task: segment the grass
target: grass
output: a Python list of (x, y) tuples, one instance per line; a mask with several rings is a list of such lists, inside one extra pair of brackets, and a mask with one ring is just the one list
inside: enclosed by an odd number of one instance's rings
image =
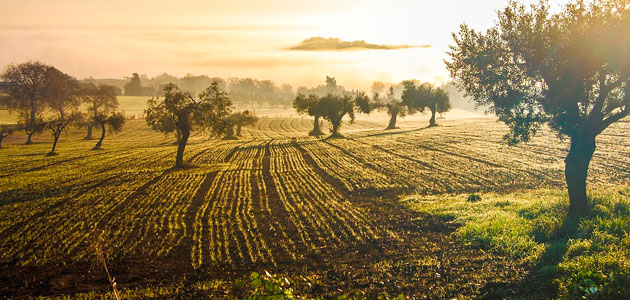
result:
[(470, 245), (512, 257), (532, 267), (529, 283), (544, 284), (547, 293), (570, 299), (627, 299), (630, 295), (630, 184), (591, 190), (593, 211), (583, 219), (567, 218), (568, 198), (565, 191), (554, 189), (545, 189), (507, 194), (485, 193), (480, 195), (481, 201), (468, 201), (469, 195), (425, 197), (414, 196), (405, 200), (416, 210), (445, 218), (461, 226), (453, 233), (459, 240)]

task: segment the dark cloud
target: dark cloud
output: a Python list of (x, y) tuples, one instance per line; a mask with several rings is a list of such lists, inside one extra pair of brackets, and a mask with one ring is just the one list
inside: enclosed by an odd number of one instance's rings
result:
[(313, 37), (303, 41), (299, 44), (293, 47), (287, 48), (289, 50), (318, 51), (328, 51), (351, 50), (376, 49), (377, 50), (391, 50), (413, 48), (430, 48), (432, 45), (395, 45), (373, 44), (368, 43), (363, 40), (355, 41), (344, 41), (338, 38), (331, 38)]

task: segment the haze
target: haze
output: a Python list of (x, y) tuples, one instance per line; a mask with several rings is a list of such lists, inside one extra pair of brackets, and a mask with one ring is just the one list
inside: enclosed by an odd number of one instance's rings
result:
[[(321, 84), (326, 75), (336, 76), (341, 84), (350, 88), (368, 89), (372, 81), (398, 82), (410, 78), (439, 83), (449, 80), (443, 64), (451, 35), (463, 21), (478, 29), (488, 28), (496, 18), (496, 11), (508, 3), (504, 0), (480, 1), (331, 1), (259, 1), (247, 0), (225, 1), (147, 1), (143, 0), (85, 1), (3, 0), (0, 4), (0, 66), (31, 60), (41, 60), (77, 77), (120, 78), (135, 72), (152, 76), (166, 72), (180, 77), (188, 73), (224, 77), (249, 77), (272, 80), (297, 86), (310, 86)], [(344, 44), (312, 49), (299, 44), (312, 37), (337, 38)], [(366, 48), (345, 48), (353, 41), (365, 41)]]

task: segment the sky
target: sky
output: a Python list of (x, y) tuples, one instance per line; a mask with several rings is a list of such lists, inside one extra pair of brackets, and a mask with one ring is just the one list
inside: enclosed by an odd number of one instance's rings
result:
[[(429, 1), (425, 0), (383, 1), (347, 0), (290, 1), (286, 0), (236, 0), (226, 1), (204, 0), (183, 0), (177, 1), (147, 0), (0, 0), (0, 67), (29, 60), (37, 60), (50, 64), (71, 75), (81, 78), (123, 78), (135, 72), (151, 77), (165, 72), (177, 76), (205, 74), (214, 77), (248, 77), (273, 80), (279, 84), (288, 83), (295, 87), (322, 84), (327, 75), (336, 77), (338, 84), (355, 89), (368, 89), (373, 81), (399, 82), (408, 78), (440, 84), (448, 80), (449, 74), (443, 63), (452, 40), (451, 33), (457, 31), (460, 24), (465, 23), (478, 30), (485, 30), (496, 21), (496, 11), (507, 5), (507, 0), (466, 1), (462, 0)], [(309, 43), (301, 42), (314, 37), (322, 37), (325, 45)], [(346, 48), (352, 41), (365, 41), (363, 48)], [(550, 1), (551, 5), (559, 6), (558, 2)]]

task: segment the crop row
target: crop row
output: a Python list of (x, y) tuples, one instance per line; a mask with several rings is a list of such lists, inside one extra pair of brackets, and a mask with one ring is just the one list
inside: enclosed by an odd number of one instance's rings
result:
[(287, 141), (274, 142), (270, 144), (269, 149), (271, 157), (270, 169), (279, 197), (290, 214), (295, 226), (305, 228), (312, 228), (303, 232), (301, 236), (301, 241), (311, 248), (329, 246), (329, 242), (347, 243), (375, 237), (376, 233), (372, 230), (371, 225), (364, 213), (341, 195), (329, 183), (325, 182), (305, 160), (299, 150), (291, 143)]
[(74, 194), (64, 195), (41, 201), (55, 201), (55, 204), (49, 206), (35, 215), (36, 221), (30, 218), (18, 226), (2, 240), (2, 261), (16, 258), (23, 264), (39, 263), (54, 261), (61, 258), (74, 259), (84, 256), (89, 247), (88, 240), (94, 229), (101, 219), (109, 217), (109, 212), (124, 203), (127, 198), (136, 190), (151, 179), (151, 173), (124, 172), (126, 173), (116, 173), (103, 174), (95, 179), (101, 183)]
[[(236, 151), (230, 160), (230, 164), (216, 176), (210, 192), (208, 193), (203, 205), (196, 215), (195, 222), (195, 243), (196, 247), (193, 251), (193, 266), (199, 266), (206, 262), (213, 263), (221, 262), (226, 263), (240, 262), (273, 261), (273, 257), (260, 232), (258, 221), (253, 211), (254, 201), (261, 201), (253, 195), (252, 184), (252, 173), (257, 157), (261, 157), (261, 151), (259, 147), (245, 147)], [(203, 245), (206, 240), (208, 245)]]
[(319, 140), (310, 140), (296, 143), (296, 147), (301, 147), (315, 162), (317, 166), (341, 182), (348, 191), (356, 191), (372, 189), (383, 190), (389, 189), (397, 187), (397, 183), (389, 177), (378, 171), (378, 167), (366, 161), (360, 161), (353, 157), (345, 154), (341, 150)]

